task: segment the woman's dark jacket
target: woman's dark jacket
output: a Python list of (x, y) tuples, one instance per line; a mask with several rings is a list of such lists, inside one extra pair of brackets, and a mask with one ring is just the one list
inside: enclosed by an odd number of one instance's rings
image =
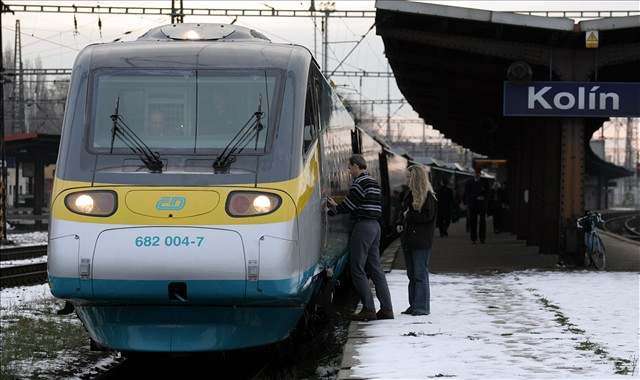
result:
[(429, 192), (426, 200), (423, 205), (422, 209), (419, 211), (414, 210), (412, 204), (413, 198), (410, 192), (405, 198), (403, 204), (403, 210), (409, 210), (404, 218), (403, 227), (402, 240), (405, 247), (415, 250), (420, 249), (429, 249), (432, 247), (437, 211), (437, 201), (433, 193)]

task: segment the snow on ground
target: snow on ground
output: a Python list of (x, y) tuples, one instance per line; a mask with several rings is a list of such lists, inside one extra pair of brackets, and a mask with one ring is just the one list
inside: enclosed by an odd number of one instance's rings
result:
[(0, 290), (0, 309), (3, 313), (16, 306), (26, 303), (52, 298), (49, 286), (46, 282), (45, 284), (40, 284), (40, 285), (16, 287), (8, 288)]
[(446, 274), (431, 275), (431, 315), (416, 317), (399, 314), (408, 307), (405, 271), (394, 271), (387, 276), (397, 319), (358, 324), (357, 336), (365, 339), (354, 339), (356, 364), (351, 369), (351, 376), (363, 378), (425, 378), (454, 376), (458, 378), (547, 378), (614, 377), (617, 373), (637, 373), (639, 327), (638, 306), (638, 273), (546, 272), (529, 271), (490, 275)]
[[(0, 378), (41, 379), (80, 379), (93, 378), (104, 372), (120, 360), (118, 355), (112, 352), (90, 352), (89, 339), (79, 319), (74, 315), (56, 315), (56, 311), (63, 306), (62, 301), (54, 299), (47, 284), (40, 285), (10, 288), (0, 290), (0, 351), (4, 360), (0, 369)], [(41, 328), (41, 331), (33, 332), (32, 328)], [(3, 347), (3, 345), (12, 343), (12, 347)], [(16, 326), (23, 326), (21, 330), (16, 330)]]
[(39, 257), (34, 258), (18, 260), (14, 260), (0, 261), (0, 268), (1, 268), (24, 265), (40, 263), (46, 263), (47, 261), (47, 255)]
[(15, 244), (11, 245), (3, 246), (8, 248), (18, 246), (25, 246), (47, 244), (48, 236), (48, 231), (35, 231), (35, 232), (7, 234), (7, 240), (11, 241)]

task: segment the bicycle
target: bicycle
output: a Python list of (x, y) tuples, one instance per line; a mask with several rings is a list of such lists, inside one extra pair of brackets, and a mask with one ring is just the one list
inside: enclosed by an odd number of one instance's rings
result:
[(597, 227), (603, 223), (604, 223), (601, 214), (593, 211), (587, 211), (586, 215), (577, 219), (577, 227), (584, 231), (584, 240), (586, 248), (586, 255), (590, 261), (590, 265), (592, 265), (599, 270), (604, 270), (606, 263), (605, 247), (599, 234)]

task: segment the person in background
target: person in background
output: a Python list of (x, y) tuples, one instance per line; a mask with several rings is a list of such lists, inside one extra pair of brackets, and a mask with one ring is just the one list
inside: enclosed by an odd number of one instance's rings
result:
[(148, 135), (156, 137), (159, 136), (167, 136), (169, 128), (168, 122), (165, 116), (166, 116), (162, 111), (158, 110), (152, 110), (149, 115), (149, 130)]
[(490, 195), (489, 208), (490, 208), (493, 220), (493, 229), (496, 234), (500, 233), (502, 229), (502, 205), (500, 200), (500, 196), (501, 186), (500, 182), (496, 180), (493, 184), (491, 190)]
[[(480, 178), (481, 168), (475, 168), (475, 174), (474, 178), (467, 181), (465, 185), (465, 189), (464, 202), (468, 209), (469, 225), (472, 243), (475, 244), (479, 237), (481, 243), (485, 243), (486, 237), (486, 215), (488, 190)], [(478, 217), (480, 221), (478, 229)]]
[[(368, 174), (366, 160), (360, 155), (354, 155), (349, 158), (349, 171), (353, 181), (348, 194), (339, 205), (332, 198), (328, 198), (329, 215), (333, 216), (337, 214), (349, 213), (354, 224), (349, 241), (350, 259), (350, 266), (354, 287), (361, 300), (363, 307), (360, 313), (351, 316), (351, 320), (366, 321), (380, 319), (393, 319), (394, 317), (391, 298), (386, 279), (381, 265), (379, 248), (381, 233), (380, 225), (378, 221), (382, 214), (382, 207), (381, 190), (376, 180)], [(376, 288), (376, 295), (380, 303), (380, 309), (376, 314), (375, 307), (367, 275), (368, 273)]]
[(438, 205), (437, 224), (439, 231), (441, 237), (448, 237), (448, 229), (451, 222), (452, 211), (453, 207), (453, 190), (449, 188), (444, 180), (441, 180), (440, 185), (438, 188), (436, 193), (438, 201)]
[(421, 165), (414, 165), (409, 168), (409, 191), (404, 203), (405, 208), (403, 224), (398, 228), (402, 233), (402, 243), (409, 281), (408, 290), (409, 308), (402, 312), (403, 314), (418, 315), (430, 315), (429, 263), (430, 259), (438, 205), (436, 195), (429, 180), (428, 173), (426, 167)]

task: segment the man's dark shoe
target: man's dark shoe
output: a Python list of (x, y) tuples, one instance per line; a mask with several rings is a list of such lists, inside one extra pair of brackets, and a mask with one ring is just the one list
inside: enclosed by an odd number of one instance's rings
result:
[(359, 313), (350, 315), (350, 319), (353, 321), (365, 321), (376, 320), (377, 318), (375, 311), (370, 310), (362, 309)]
[(394, 314), (392, 310), (384, 309), (380, 309), (376, 314), (376, 316), (378, 320), (387, 319), (394, 319)]
[(409, 308), (408, 308), (404, 311), (401, 312), (401, 314), (404, 314), (411, 315), (413, 310), (412, 309), (410, 306)]
[(423, 312), (413, 311), (412, 310), (411, 315), (416, 316), (425, 316), (431, 314), (428, 312)]

